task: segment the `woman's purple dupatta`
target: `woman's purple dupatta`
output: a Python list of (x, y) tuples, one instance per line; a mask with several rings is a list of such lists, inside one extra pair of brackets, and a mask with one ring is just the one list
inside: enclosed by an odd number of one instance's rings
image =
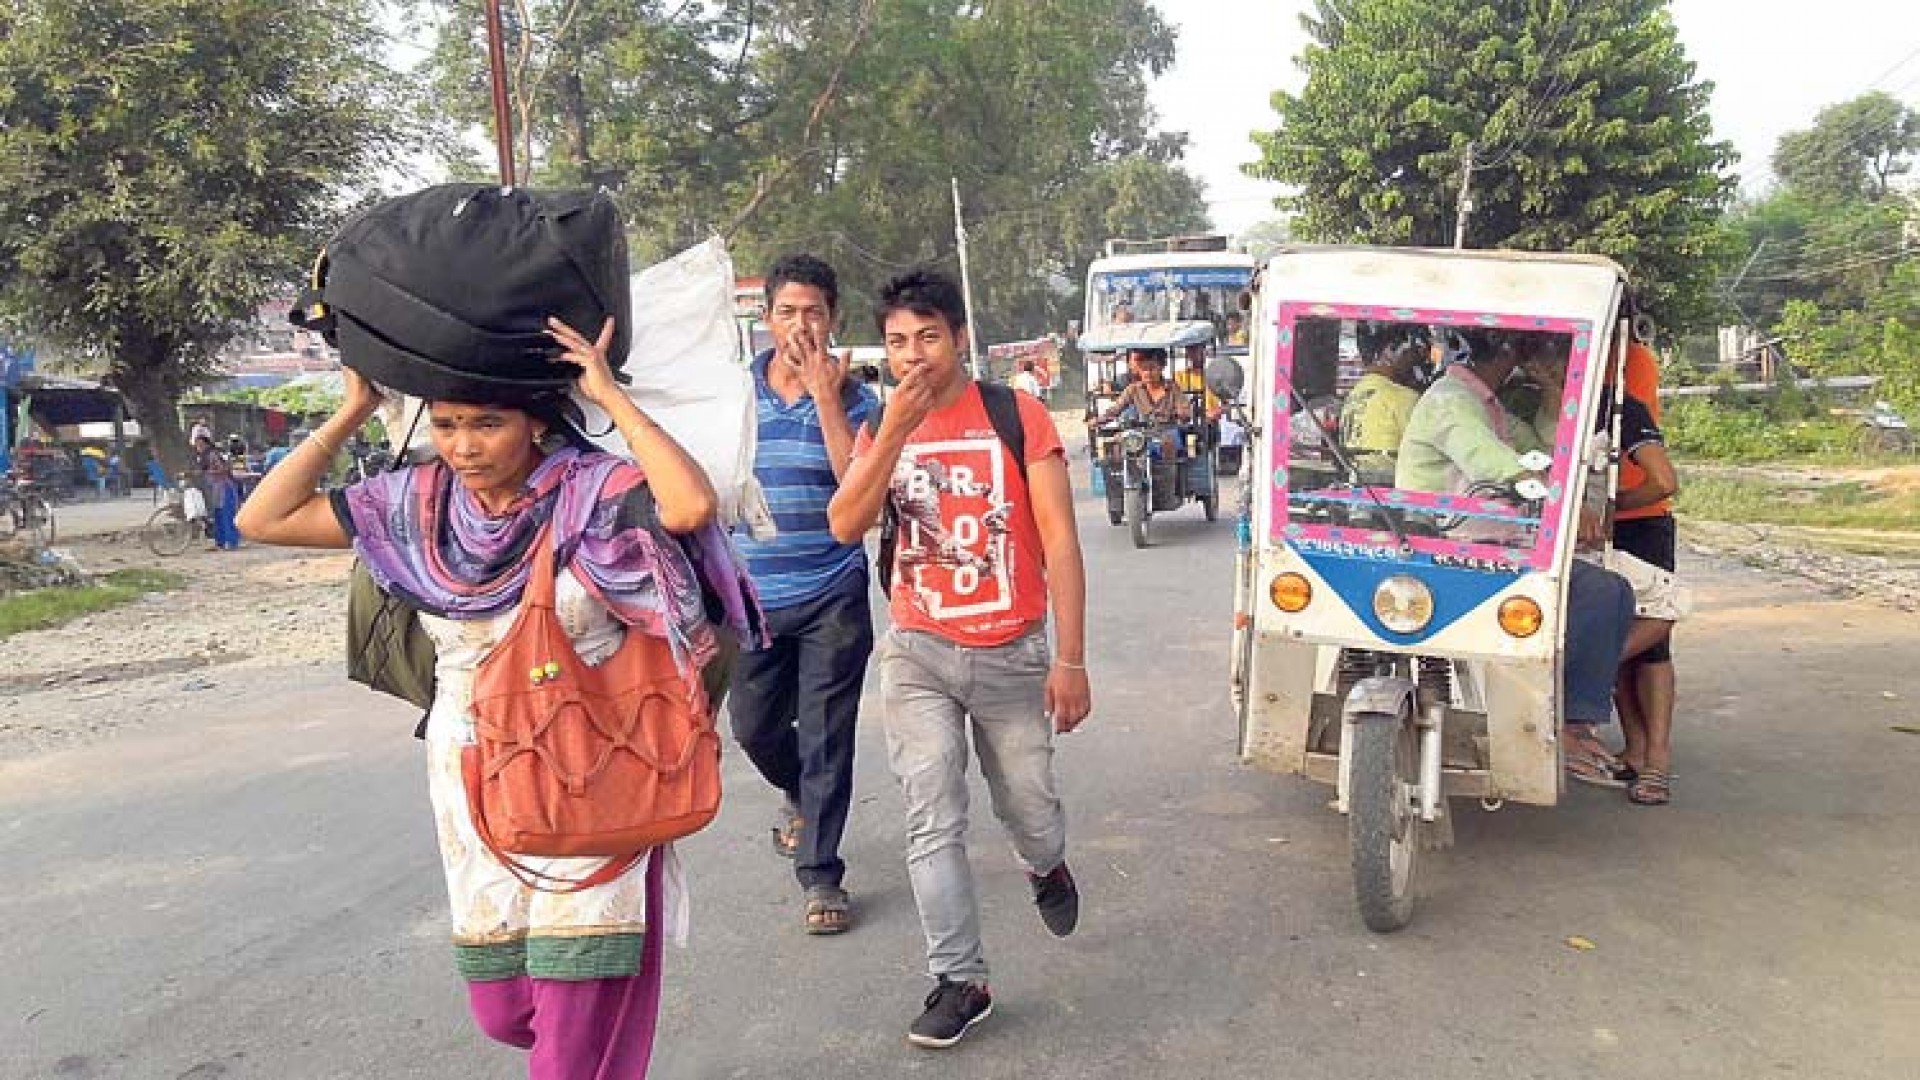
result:
[(635, 464), (612, 455), (566, 448), (545, 456), (529, 477), (522, 495), (501, 515), (489, 515), (440, 460), (370, 478), (336, 493), (335, 502), (349, 520), (355, 548), (380, 588), (429, 613), (455, 620), (498, 617), (517, 606), (532, 568), (532, 543), (544, 534), (555, 547), (557, 567), (571, 567), (582, 584), (623, 623), (667, 640), (682, 664), (700, 670), (717, 651), (704, 597), (711, 594), (724, 621), (746, 649), (763, 642), (764, 629), (750, 578), (722, 527), (712, 523), (688, 535), (669, 534), (650, 513), (623, 513), (631, 494), (644, 487), (645, 476)]

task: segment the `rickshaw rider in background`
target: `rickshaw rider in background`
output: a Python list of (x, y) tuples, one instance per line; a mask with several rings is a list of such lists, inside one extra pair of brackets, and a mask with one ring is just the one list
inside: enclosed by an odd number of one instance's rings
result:
[(1391, 469), (1412, 412), (1432, 377), (1426, 328), (1420, 325), (1369, 321), (1356, 326), (1356, 340), (1365, 369), (1345, 400), (1340, 413), (1340, 437), (1343, 448), (1362, 457), (1362, 463)]
[[(1543, 390), (1540, 412), (1547, 418), (1557, 415), (1562, 396), (1564, 348), (1556, 357), (1551, 346), (1565, 343), (1561, 335), (1490, 332), (1465, 334), (1472, 355), (1454, 364), (1425, 393), (1410, 415), (1396, 470), (1395, 486), (1402, 490), (1462, 494), (1480, 483), (1514, 484), (1526, 478), (1546, 479), (1521, 465), (1521, 453), (1542, 444), (1536, 427), (1509, 414), (1494, 394), (1523, 366)], [(1618, 763), (1592, 729), (1611, 720), (1613, 686), (1635, 611), (1632, 589), (1620, 575), (1576, 559), (1570, 565), (1563, 649), (1565, 754), (1569, 777), (1604, 786), (1620, 786), (1612, 774)]]
[(1186, 394), (1166, 379), (1167, 354), (1165, 349), (1132, 349), (1127, 363), (1134, 377), (1115, 402), (1098, 418), (1101, 424), (1107, 423), (1131, 410), (1137, 421), (1166, 428), (1160, 436), (1162, 451), (1168, 460), (1176, 458), (1181, 441), (1172, 426), (1191, 421), (1191, 407)]
[(1190, 408), (1192, 399), (1197, 398), (1202, 404), (1206, 420), (1217, 423), (1223, 411), (1219, 400), (1205, 384), (1204, 372), (1207, 362), (1207, 346), (1203, 344), (1194, 344), (1186, 347), (1184, 355), (1185, 364), (1175, 375), (1173, 380), (1176, 386), (1188, 395)]

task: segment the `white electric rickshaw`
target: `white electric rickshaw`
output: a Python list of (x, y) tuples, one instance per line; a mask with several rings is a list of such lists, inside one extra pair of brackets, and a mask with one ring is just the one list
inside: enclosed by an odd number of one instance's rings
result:
[[(1627, 338), (1620, 316), (1627, 279), (1615, 263), (1597, 256), (1413, 249), (1298, 247), (1269, 259), (1255, 282), (1246, 420), (1250, 438), (1241, 519), (1231, 677), (1243, 759), (1264, 771), (1306, 776), (1336, 788), (1335, 809), (1348, 815), (1355, 888), (1364, 923), (1378, 932), (1399, 929), (1411, 918), (1418, 853), (1451, 844), (1451, 798), (1553, 805), (1561, 795), (1561, 666), (1567, 595), (1582, 500), (1607, 498), (1613, 466), (1608, 433), (1594, 431), (1611, 391), (1605, 372)], [(1536, 437), (1522, 475), (1472, 484), (1456, 474), (1439, 483), (1432, 461), (1402, 460), (1408, 429), (1424, 424), (1427, 446), (1446, 444), (1443, 415), (1412, 416), (1447, 369), (1490, 341), (1522, 344), (1535, 355), (1563, 357), (1562, 389), (1525, 380), (1494, 388), (1504, 414)], [(1222, 401), (1238, 396), (1236, 365), (1215, 362), (1208, 375)]]

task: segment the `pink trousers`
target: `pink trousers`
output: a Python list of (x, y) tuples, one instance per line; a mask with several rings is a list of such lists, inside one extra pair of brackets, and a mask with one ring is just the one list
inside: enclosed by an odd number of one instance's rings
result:
[(661, 912), (661, 889), (657, 867), (649, 866), (647, 888), (649, 927), (644, 940), (639, 973), (629, 977), (566, 981), (519, 976), (508, 980), (469, 982), (470, 1006), (479, 1028), (494, 1040), (529, 1051), (528, 1080), (639, 1080), (646, 1076), (654, 1040), (660, 995), (664, 918), (655, 914)]

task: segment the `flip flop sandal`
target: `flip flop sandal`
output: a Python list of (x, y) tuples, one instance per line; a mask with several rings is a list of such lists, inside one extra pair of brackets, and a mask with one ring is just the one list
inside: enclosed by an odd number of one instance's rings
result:
[(1627, 799), (1636, 805), (1655, 806), (1665, 805), (1670, 802), (1672, 773), (1646, 767), (1641, 770), (1633, 783), (1627, 789)]
[(850, 929), (850, 901), (846, 890), (836, 886), (817, 885), (806, 888), (803, 926), (807, 934), (817, 936), (838, 935)]
[(795, 858), (800, 844), (800, 835), (805, 823), (804, 819), (794, 807), (789, 804), (782, 808), (775, 824), (771, 830), (771, 841), (775, 853), (786, 858)]
[(1565, 752), (1565, 769), (1570, 778), (1596, 786), (1614, 789), (1620, 789), (1628, 786), (1626, 781), (1618, 777), (1615, 771), (1615, 763), (1582, 750), (1570, 749)]

